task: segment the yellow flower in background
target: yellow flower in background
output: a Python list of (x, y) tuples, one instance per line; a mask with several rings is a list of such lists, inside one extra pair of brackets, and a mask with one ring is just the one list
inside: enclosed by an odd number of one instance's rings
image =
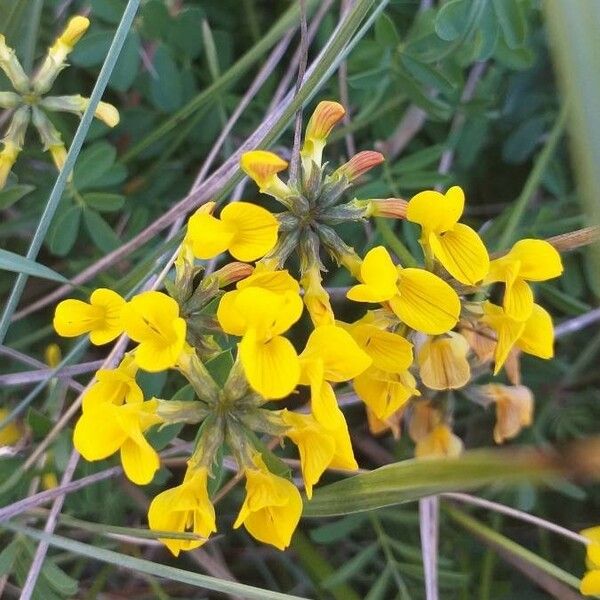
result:
[(349, 327), (348, 330), (358, 345), (372, 360), (372, 364), (365, 371), (354, 378), (353, 385), (357, 394), (378, 419), (386, 420), (405, 404), (412, 395), (419, 395), (414, 377), (408, 372), (413, 360), (412, 344), (401, 336), (382, 329), (373, 324), (372, 316), (369, 312), (366, 317)]
[(126, 475), (133, 482), (141, 486), (151, 482), (160, 465), (158, 455), (142, 434), (153, 425), (160, 423), (161, 419), (156, 415), (157, 401), (153, 399), (148, 401), (124, 404), (119, 407), (109, 402), (92, 405), (82, 413), (74, 429), (73, 440), (75, 448), (87, 461), (95, 461), (104, 459), (119, 451), (122, 464)]
[(154, 291), (147, 291), (137, 295), (123, 307), (122, 315), (123, 325), (128, 336), (139, 344), (134, 353), (136, 363), (141, 368), (150, 372), (158, 372), (175, 366), (184, 346), (186, 334), (186, 321), (179, 316), (179, 306), (176, 301), (162, 292)]
[(481, 320), (496, 332), (497, 340), (494, 355), (495, 363), (494, 374), (498, 373), (507, 359), (511, 349), (515, 346), (524, 352), (545, 359), (552, 358), (553, 354), (554, 331), (551, 317), (547, 311), (535, 303), (528, 319), (524, 321), (519, 321), (508, 315), (503, 308), (486, 301), (483, 306), (484, 314)]
[(435, 390), (457, 389), (466, 385), (470, 379), (471, 373), (467, 356), (469, 349), (469, 344), (463, 336), (454, 332), (449, 332), (447, 335), (428, 339), (423, 344), (418, 352), (417, 359), (421, 379), (426, 386)]
[(600, 594), (600, 525), (592, 528), (588, 528), (580, 531), (580, 534), (588, 539), (590, 543), (587, 546), (586, 553), (587, 571), (581, 581), (580, 588), (580, 592), (584, 595), (596, 595)]
[(82, 406), (83, 411), (104, 403), (111, 403), (117, 406), (127, 403), (143, 403), (143, 393), (135, 379), (138, 368), (133, 355), (127, 354), (116, 369), (99, 369), (95, 376), (95, 381), (83, 397)]
[(532, 239), (524, 239), (517, 242), (506, 255), (491, 261), (488, 275), (484, 278), (484, 283), (505, 282), (503, 305), (506, 314), (517, 320), (524, 321), (530, 316), (534, 302), (533, 292), (527, 282), (531, 281), (536, 282), (548, 280), (560, 276), (563, 270), (562, 262), (560, 255), (552, 245), (544, 240)]
[(299, 522), (302, 511), (302, 501), (299, 491), (293, 483), (270, 472), (258, 453), (254, 458), (255, 467), (245, 468), (246, 484), (246, 497), (233, 527), (238, 528), (243, 524), (248, 532), (259, 541), (270, 544), (281, 550), (285, 550), (289, 545), (293, 534)]
[[(290, 394), (297, 385), (300, 375), (300, 365), (297, 354), (291, 342), (282, 336), (300, 317), (303, 309), (302, 300), (297, 292), (289, 291), (278, 293), (259, 287), (250, 286), (225, 294), (221, 299), (217, 312), (217, 317), (221, 326), (226, 333), (242, 337), (239, 347), (239, 355), (249, 384), (266, 399), (282, 398)], [(285, 277), (268, 275), (264, 279), (290, 281)]]
[(190, 466), (186, 472), (183, 483), (173, 488), (165, 490), (156, 496), (151, 502), (148, 513), (148, 520), (150, 529), (156, 531), (183, 532), (190, 532), (205, 538), (197, 540), (187, 539), (159, 538), (177, 558), (181, 550), (187, 551), (200, 547), (216, 529), (215, 511), (208, 495), (207, 482), (208, 471), (206, 467), (194, 467)]
[(258, 185), (260, 192), (274, 196), (274, 197), (283, 199), (290, 195), (291, 192), (287, 185), (279, 178), (278, 173), (284, 170), (288, 167), (288, 163), (272, 152), (260, 150), (256, 150), (243, 153), (240, 160), (241, 169)]
[(494, 430), (494, 441), (499, 444), (518, 435), (523, 427), (530, 426), (533, 420), (534, 398), (530, 389), (523, 385), (510, 386), (495, 384), (480, 386), (479, 391), (485, 399), (493, 401), (496, 406), (496, 424)]
[(404, 268), (394, 265), (388, 252), (382, 245), (370, 250), (365, 257), (360, 268), (361, 283), (348, 290), (347, 296), (350, 300), (369, 303), (388, 302), (394, 313), (407, 325), (415, 330), (430, 334), (439, 334), (447, 332), (455, 326), (458, 320), (461, 307), (459, 297), (451, 286), (435, 275), (422, 269), (414, 268)]
[[(18, 423), (14, 420), (9, 423), (0, 429), (0, 446), (11, 446), (16, 444), (21, 438), (23, 434), (22, 430)], [(10, 413), (10, 411), (4, 408), (0, 408), (0, 422), (4, 421)]]
[(457, 457), (463, 452), (463, 444), (459, 437), (454, 434), (449, 426), (445, 424), (438, 424), (426, 435), (417, 441), (415, 449), (415, 456), (418, 458), (442, 458), (447, 457), (452, 458)]
[(301, 154), (305, 170), (310, 173), (309, 168), (313, 162), (319, 167), (321, 166), (323, 151), (325, 147), (327, 138), (336, 124), (343, 118), (346, 112), (343, 106), (337, 102), (331, 101), (320, 101), (310, 118), (306, 128)]
[(407, 220), (420, 224), (422, 231), (420, 240), (426, 252), (430, 252), (457, 281), (468, 285), (473, 285), (482, 280), (488, 272), (490, 262), (488, 253), (478, 234), (470, 227), (458, 222), (464, 210), (464, 192), (459, 186), (453, 186), (444, 194), (434, 191), (426, 191), (418, 193), (409, 201), (406, 216)]
[(72, 299), (65, 300), (59, 303), (56, 308), (53, 323), (56, 332), (63, 337), (75, 337), (89, 332), (91, 344), (100, 345), (110, 342), (122, 334), (124, 330), (121, 314), (126, 302), (120, 295), (112, 290), (100, 287), (91, 294), (89, 303), (80, 300)]
[(237, 260), (248, 262), (261, 258), (271, 250), (277, 242), (278, 222), (274, 215), (262, 207), (246, 202), (234, 202), (223, 207), (219, 219), (209, 214), (215, 203), (206, 204), (189, 219), (187, 238), (191, 244), (194, 255), (201, 259), (210, 259), (228, 250)]

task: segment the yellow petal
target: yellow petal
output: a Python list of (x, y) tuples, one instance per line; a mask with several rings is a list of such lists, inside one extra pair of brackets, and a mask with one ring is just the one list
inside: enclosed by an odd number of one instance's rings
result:
[(431, 335), (445, 333), (454, 327), (458, 320), (461, 307), (459, 298), (455, 291), (445, 282), (434, 274), (422, 269), (408, 268), (401, 270), (398, 284), (399, 296), (391, 299), (390, 304), (393, 310), (399, 318), (411, 328)]
[(201, 259), (210, 259), (226, 251), (229, 247), (236, 233), (235, 227), (228, 223), (216, 218), (201, 208), (189, 219), (186, 239), (191, 243), (194, 256)]
[(357, 325), (351, 329), (351, 334), (358, 344), (371, 358), (373, 362), (373, 366), (389, 372), (396, 373), (406, 371), (412, 363), (413, 359), (412, 344), (400, 335), (379, 329), (373, 325), (366, 324)]
[(104, 403), (96, 407), (93, 407), (81, 415), (75, 426), (73, 437), (73, 443), (78, 452), (88, 461), (100, 460), (108, 457), (115, 453), (123, 444), (127, 436), (126, 432), (122, 429), (116, 415), (117, 407), (111, 404)]
[(312, 139), (325, 140), (329, 135), (334, 126), (344, 117), (346, 111), (340, 103), (332, 101), (320, 101), (312, 114), (306, 127), (305, 136), (305, 140)]
[(430, 234), (429, 243), (434, 255), (444, 267), (457, 281), (469, 285), (473, 285), (482, 280), (488, 272), (489, 266), (489, 257), (486, 248), (478, 235), (472, 228), (459, 223), (449, 230), (441, 234)]
[(600, 545), (600, 526), (593, 527), (587, 528), (578, 532), (585, 537), (596, 545)]
[(225, 333), (232, 335), (241, 336), (247, 331), (247, 324), (246, 315), (236, 308), (236, 300), (240, 292), (237, 289), (224, 294), (220, 300), (217, 312), (217, 318), (221, 327)]
[(457, 457), (462, 453), (463, 447), (462, 441), (456, 436), (448, 426), (444, 424), (439, 424), (425, 437), (417, 442), (415, 449), (415, 456), (418, 458), (428, 458)]
[(124, 329), (121, 317), (123, 307), (126, 303), (124, 299), (117, 293), (112, 290), (104, 288), (99, 288), (92, 293), (90, 297), (90, 302), (93, 306), (100, 307), (104, 312), (103, 320), (100, 325), (93, 329), (90, 333), (90, 341), (96, 345), (101, 345), (109, 342), (115, 339), (123, 333)]
[(554, 352), (553, 348), (554, 334), (552, 319), (547, 310), (534, 303), (531, 315), (526, 322), (523, 330), (516, 344), (522, 351), (539, 357), (545, 359), (553, 358)]
[(529, 426), (532, 422), (534, 403), (534, 399), (530, 389), (522, 385), (508, 386), (497, 384), (488, 384), (480, 388), (481, 393), (496, 403), (496, 424), (494, 430), (494, 441), (499, 444), (506, 440), (516, 437), (524, 426)]
[(424, 191), (417, 194), (409, 201), (406, 216), (407, 220), (420, 224), (423, 228), (429, 232), (441, 233), (449, 230), (453, 228), (461, 217), (464, 207), (464, 194), (461, 188), (457, 186), (453, 186), (444, 195), (439, 192), (433, 191)]
[(300, 365), (298, 357), (294, 348), (290, 341), (281, 336), (276, 336), (268, 341), (257, 340), (254, 329), (250, 329), (242, 339), (239, 345), (239, 354), (249, 385), (266, 399), (276, 399), (283, 398), (291, 393), (298, 383), (300, 376)]
[(238, 282), (236, 287), (240, 290), (250, 287), (259, 287), (278, 294), (282, 294), (288, 291), (299, 294), (300, 290), (300, 284), (291, 276), (287, 270), (274, 270), (266, 268), (261, 264), (258, 264), (252, 274), (248, 277)]
[(435, 390), (457, 389), (462, 387), (470, 381), (470, 367), (467, 358), (469, 347), (468, 342), (460, 334), (452, 333), (447, 337), (440, 337), (427, 340), (421, 348), (418, 355), (419, 371), (423, 383), (428, 387)]
[(516, 320), (507, 315), (502, 308), (489, 302), (484, 302), (484, 316), (481, 320), (487, 324), (496, 332), (497, 340), (494, 356), (495, 361), (494, 374), (499, 372), (507, 358), (510, 351), (522, 334), (525, 326), (524, 322)]
[(63, 337), (75, 337), (91, 331), (102, 318), (102, 312), (98, 307), (94, 307), (87, 303), (76, 299), (68, 299), (60, 302), (56, 308), (53, 323), (54, 328), (58, 334)]
[(522, 278), (518, 278), (512, 283), (507, 283), (503, 301), (503, 306), (506, 313), (513, 318), (520, 321), (526, 320), (531, 314), (533, 308), (534, 300), (533, 293), (529, 285)]
[(398, 293), (396, 285), (398, 278), (398, 274), (396, 266), (394, 265), (388, 252), (383, 246), (378, 246), (370, 250), (365, 257), (361, 265), (360, 273), (363, 284), (355, 286), (349, 290), (347, 297), (352, 300), (363, 302), (380, 302), (388, 300)]
[(519, 276), (524, 279), (531, 281), (543, 281), (557, 277), (562, 273), (563, 269), (561, 258), (559, 253), (551, 244), (544, 240), (534, 239), (523, 239), (514, 244), (514, 245), (506, 257), (513, 261), (520, 261), (520, 269)]
[(581, 581), (580, 588), (580, 592), (585, 595), (596, 595), (600, 594), (600, 570), (593, 570), (586, 573)]
[(246, 152), (241, 156), (240, 165), (243, 171), (252, 179), (256, 182), (260, 190), (265, 191), (271, 186), (277, 177), (277, 173), (287, 168), (288, 163), (275, 154), (268, 151), (257, 150), (255, 151)]
[[(14, 421), (12, 421), (0, 429), (0, 446), (10, 446), (15, 444), (22, 437), (23, 433), (18, 423)], [(9, 414), (8, 410), (0, 408), (0, 421), (3, 421)]]
[(126, 476), (134, 483), (138, 485), (145, 485), (151, 482), (154, 477), (155, 472), (159, 469), (160, 465), (158, 454), (146, 440), (140, 432), (136, 432), (135, 435), (128, 437), (121, 447), (121, 460)]
[(230, 252), (236, 259), (247, 262), (260, 258), (269, 252), (277, 243), (278, 222), (274, 215), (262, 207), (247, 202), (234, 202), (226, 206), (221, 213), (221, 220), (235, 232), (228, 248)]

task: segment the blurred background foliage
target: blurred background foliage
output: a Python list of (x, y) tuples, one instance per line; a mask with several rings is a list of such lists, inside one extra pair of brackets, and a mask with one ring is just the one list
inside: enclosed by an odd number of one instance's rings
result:
[[(460, 184), (467, 192), (467, 221), (479, 228), (491, 249), (503, 250), (518, 237), (549, 237), (588, 225), (571, 169), (564, 113), (550, 50), (546, 16), (554, 20), (554, 50), (566, 47), (579, 35), (583, 50), (561, 63), (570, 95), (587, 94), (588, 102), (598, 88), (573, 89), (578, 74), (572, 62), (591, 60), (585, 49), (600, 24), (598, 13), (587, 14), (594, 27), (568, 30), (560, 5), (575, 13), (584, 4), (556, 1), (546, 15), (539, 0), (391, 0), (340, 68), (319, 91), (316, 99), (347, 99), (351, 119), (333, 135), (327, 158), (341, 162), (355, 149), (380, 149), (387, 162), (359, 186), (357, 197), (409, 197), (418, 190)], [(261, 0), (143, 0), (103, 98), (120, 108), (121, 122), (113, 131), (97, 121), (93, 123), (38, 260), (69, 279), (140, 233), (187, 193), (225, 124), (242, 99), (271, 47), (287, 29), (277, 25), (292, 3)], [(182, 466), (166, 464), (152, 485), (140, 492), (119, 479), (100, 482), (67, 496), (64, 519), (58, 529), (99, 547), (269, 589), (315, 598), (425, 598), (417, 505), (413, 504), (334, 519), (303, 521), (291, 551), (283, 554), (254, 544), (245, 533), (229, 531), (200, 550), (173, 561), (160, 546), (134, 544), (126, 538), (100, 536), (90, 524), (102, 523), (128, 528), (144, 527), (147, 501)], [(535, 391), (536, 422), (515, 441), (546, 447), (600, 432), (599, 331), (593, 324), (560, 330), (554, 361), (523, 360), (523, 382)], [(57, 81), (54, 94), (90, 93), (125, 7), (125, 0), (1, 0), (0, 28), (28, 69), (39, 59), (69, 16), (88, 11), (93, 25), (70, 57), (71, 66)], [(441, 511), (439, 581), (441, 598), (526, 599), (553, 597), (539, 575), (516, 568)], [(36, 588), (37, 599), (115, 597), (156, 598), (213, 597), (179, 582), (131, 573), (63, 550), (49, 553)], [(37, 143), (28, 142), (6, 189), (0, 192), (0, 247), (24, 256), (57, 173)], [(541, 490), (529, 485), (487, 488), (484, 495), (576, 530), (599, 522), (600, 493), (597, 486), (560, 482)], [(559, 324), (593, 313), (600, 287), (598, 265), (585, 250), (566, 254), (563, 278), (538, 286), (537, 293)], [(27, 436), (17, 455), (0, 458), (0, 481), (8, 481), (74, 397), (64, 379), (53, 379), (24, 415)], [(490, 513), (478, 512), (478, 519), (578, 578), (583, 570), (583, 548), (542, 531)], [(50, 326), (52, 305), (15, 320), (5, 344), (31, 359), (0, 357), (3, 375), (39, 367), (49, 344), (58, 342)], [(217, 165), (237, 149), (269, 111), (280, 82), (287, 76), (298, 41), (297, 32), (283, 57), (239, 119), (220, 150)], [(408, 436), (371, 438), (362, 406), (350, 404), (347, 408), (360, 465), (367, 468), (411, 457), (414, 450)], [(79, 289), (82, 294), (101, 284), (128, 293), (154, 265), (169, 244), (163, 232)], [(37, 477), (61, 477), (72, 449), (68, 427), (57, 437), (45, 459), (13, 485), (1, 488), (1, 504), (7, 505), (38, 489)], [(1, 532), (0, 537), (0, 587), (10, 598), (25, 581), (35, 547), (28, 537)], [(450, 400), (455, 403), (455, 429), (468, 448), (491, 447), (494, 414), (457, 393)], [(346, 232), (359, 252), (384, 240), (396, 251), (401, 242), (418, 257), (417, 232), (410, 223), (378, 223), (372, 230), (357, 226)], [(308, 56), (312, 59), (330, 38), (347, 2), (309, 2), (309, 23), (321, 19)], [(182, 382), (146, 374), (142, 382), (146, 395), (173, 396)], [(58, 285), (52, 281), (30, 279), (19, 309), (43, 298)], [(0, 405), (9, 409), (22, 400), (29, 388), (2, 383)], [(69, 144), (77, 125), (77, 118), (53, 113), (54, 123)], [(222, 521), (230, 526), (242, 494), (236, 489), (222, 502)], [(77, 478), (104, 470), (113, 463), (79, 464)], [(236, 192), (248, 200), (264, 202), (248, 182)], [(0, 298), (6, 298), (14, 281), (5, 271), (0, 279)], [(277, 152), (289, 156), (290, 128), (278, 141)], [(97, 349), (80, 353), (79, 360), (96, 361), (103, 356)], [(154, 440), (159, 449), (180, 432), (171, 430)], [(326, 282), (333, 287), (349, 284), (342, 274)], [(217, 374), (231, 357), (223, 356), (211, 367)], [(586, 129), (581, 110), (572, 131)], [(33, 523), (48, 514), (40, 511), (27, 514)], [(342, 318), (353, 316), (341, 305), (336, 308)], [(577, 152), (579, 167), (585, 159), (585, 146)], [(60, 340), (63, 356), (73, 347)]]

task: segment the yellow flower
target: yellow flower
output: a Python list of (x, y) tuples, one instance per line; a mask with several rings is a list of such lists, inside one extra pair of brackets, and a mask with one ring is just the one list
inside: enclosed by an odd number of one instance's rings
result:
[(274, 247), (277, 241), (278, 221), (270, 212), (259, 206), (245, 202), (234, 202), (224, 207), (218, 219), (213, 216), (209, 212), (214, 206), (214, 202), (199, 209), (189, 220), (187, 238), (191, 244), (194, 255), (201, 259), (207, 259), (218, 255), (227, 250), (238, 260), (249, 262), (262, 257)]
[[(293, 391), (297, 384), (300, 376), (300, 366), (297, 354), (291, 342), (282, 336), (301, 316), (303, 305), (298, 293), (290, 290), (280, 293), (254, 286), (243, 287), (243, 282), (239, 282), (242, 289), (227, 293), (221, 299), (217, 312), (217, 317), (221, 326), (226, 333), (243, 337), (238, 346), (239, 355), (249, 384), (266, 399), (283, 398)], [(286, 277), (267, 275), (263, 278), (275, 282), (288, 279)]]
[(580, 586), (580, 592), (584, 595), (596, 595), (600, 594), (600, 527), (589, 528), (581, 531), (580, 534), (589, 539), (590, 543), (587, 545), (586, 556), (588, 570), (582, 579)]
[(312, 267), (307, 270), (302, 279), (302, 284), (304, 291), (304, 295), (303, 299), (315, 327), (323, 325), (333, 325), (335, 321), (334, 313), (331, 307), (329, 295), (323, 287), (320, 272), (318, 267)]
[[(9, 423), (0, 429), (0, 446), (11, 446), (16, 444), (22, 436), (22, 432), (21, 428), (17, 422), (13, 420)], [(0, 407), (0, 422), (4, 421), (11, 412), (6, 409)]]
[(240, 160), (241, 169), (258, 185), (260, 191), (278, 198), (284, 198), (290, 195), (291, 192), (287, 185), (276, 175), (287, 168), (288, 163), (272, 152), (258, 150), (243, 153)]
[(191, 532), (205, 539), (194, 540), (190, 539), (159, 538), (177, 558), (181, 550), (187, 551), (200, 547), (212, 533), (216, 532), (215, 511), (208, 495), (207, 484), (207, 467), (190, 467), (186, 473), (183, 483), (178, 486), (164, 491), (156, 496), (151, 502), (148, 513), (149, 526), (151, 530), (175, 532)]
[(351, 288), (347, 294), (348, 299), (360, 302), (388, 302), (394, 313), (407, 325), (415, 330), (430, 334), (439, 334), (447, 332), (456, 325), (460, 312), (460, 301), (455, 291), (441, 279), (432, 273), (419, 268), (402, 268), (394, 265), (388, 252), (382, 245), (370, 250), (365, 257), (360, 268), (360, 275), (362, 283)]
[(533, 293), (527, 281), (539, 282), (557, 277), (562, 273), (563, 269), (560, 255), (554, 247), (544, 240), (530, 239), (524, 239), (517, 242), (506, 255), (492, 261), (488, 275), (484, 278), (484, 283), (505, 282), (505, 290), (503, 304), (506, 314), (517, 320), (524, 321), (530, 316), (534, 302)]
[(416, 458), (428, 458), (457, 457), (462, 453), (463, 447), (463, 443), (452, 431), (448, 425), (444, 424), (438, 424), (425, 436), (416, 442), (415, 453)]
[(119, 366), (115, 369), (102, 369), (98, 370), (95, 376), (96, 380), (84, 396), (82, 407), (84, 411), (103, 403), (111, 403), (117, 406), (121, 406), (124, 402), (131, 403), (139, 403), (143, 402), (143, 393), (135, 379), (138, 367), (133, 356), (129, 354), (124, 357)]
[(74, 446), (86, 460), (93, 461), (105, 459), (119, 450), (122, 464), (126, 475), (133, 482), (139, 485), (150, 483), (159, 467), (159, 456), (142, 434), (150, 427), (162, 421), (156, 414), (158, 402), (154, 399), (148, 401), (129, 403), (118, 406), (110, 402), (104, 402), (90, 406), (82, 414), (76, 424), (73, 437)]
[(184, 346), (186, 334), (186, 321), (179, 316), (179, 306), (176, 301), (165, 294), (157, 291), (146, 291), (136, 296), (124, 306), (122, 313), (123, 323), (127, 335), (133, 340), (139, 344), (135, 351), (135, 360), (138, 366), (146, 371), (155, 372), (161, 371), (175, 366)]
[(326, 144), (326, 140), (334, 126), (344, 117), (346, 111), (342, 105), (333, 101), (320, 101), (310, 118), (306, 128), (303, 146), (301, 152), (301, 154), (305, 168), (308, 172), (312, 161), (319, 167), (321, 166), (323, 150)]
[(62, 359), (62, 354), (59, 345), (55, 343), (52, 343), (47, 345), (44, 351), (44, 359), (46, 363), (49, 366), (53, 368), (57, 367), (60, 363)]
[(486, 301), (483, 306), (484, 314), (481, 320), (496, 332), (497, 340), (494, 356), (495, 360), (494, 375), (499, 372), (507, 358), (511, 349), (515, 346), (524, 352), (545, 359), (553, 358), (553, 346), (554, 334), (552, 320), (547, 311), (537, 304), (533, 304), (532, 310), (528, 319), (524, 321), (517, 320), (507, 314), (503, 308)]
[(245, 469), (246, 481), (246, 497), (233, 527), (238, 528), (243, 524), (248, 532), (259, 541), (270, 544), (281, 550), (288, 548), (292, 536), (298, 524), (302, 510), (302, 499), (294, 483), (270, 473), (259, 454), (254, 459), (255, 467)]
[(370, 314), (349, 328), (350, 333), (359, 346), (372, 360), (372, 365), (363, 372), (353, 379), (353, 385), (357, 394), (378, 419), (385, 420), (398, 411), (412, 395), (419, 395), (414, 377), (408, 372), (413, 360), (412, 345), (402, 336), (381, 329), (373, 324)]
[(518, 435), (523, 427), (531, 425), (533, 416), (534, 402), (533, 394), (529, 388), (521, 385), (509, 386), (498, 384), (488, 384), (479, 387), (479, 391), (485, 400), (490, 400), (496, 403), (496, 424), (494, 430), (494, 441), (499, 444)]
[(73, 299), (61, 301), (56, 308), (53, 323), (56, 332), (63, 337), (75, 337), (89, 332), (91, 344), (100, 345), (110, 342), (123, 333), (124, 328), (121, 316), (125, 301), (118, 293), (106, 288), (99, 288), (91, 294), (89, 303)]
[(4, 141), (4, 147), (0, 153), (0, 189), (2, 189), (6, 183), (9, 174), (21, 150), (18, 146), (8, 141)]
[(376, 436), (382, 435), (390, 430), (395, 440), (399, 440), (401, 436), (401, 428), (402, 422), (405, 412), (405, 408), (403, 407), (398, 410), (385, 420), (381, 420), (376, 416), (372, 410), (367, 407), (366, 411), (367, 415), (368, 426), (370, 433)]
[[(336, 434), (321, 424), (311, 415), (306, 415), (283, 410), (282, 415), (282, 421), (290, 427), (285, 433), (294, 443), (298, 448), (300, 456), (303, 479), (304, 480), (307, 497), (312, 499), (312, 488), (319, 480), (324, 471), (328, 468), (333, 468), (353, 470), (358, 467), (354, 458), (353, 454), (347, 455), (348, 445), (343, 438), (344, 432)], [(338, 440), (343, 442), (338, 448)]]
[(425, 191), (417, 194), (409, 201), (406, 216), (407, 220), (418, 223), (422, 229), (420, 241), (426, 253), (431, 253), (457, 281), (468, 285), (474, 285), (485, 277), (489, 268), (489, 258), (487, 250), (476, 232), (468, 226), (458, 222), (464, 210), (464, 192), (459, 186), (453, 186), (444, 195), (436, 191)]
[(420, 348), (417, 358), (421, 380), (428, 387), (435, 390), (458, 389), (467, 384), (470, 378), (470, 367), (467, 358), (469, 347), (467, 340), (460, 334), (450, 331), (447, 335), (428, 339)]

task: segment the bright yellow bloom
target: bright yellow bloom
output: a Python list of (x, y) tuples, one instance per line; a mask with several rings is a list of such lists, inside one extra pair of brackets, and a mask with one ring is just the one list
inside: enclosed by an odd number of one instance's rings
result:
[(431, 389), (437, 390), (456, 389), (460, 388), (467, 384), (470, 379), (470, 367), (467, 358), (469, 347), (467, 340), (460, 334), (450, 331), (447, 335), (428, 339), (421, 347), (417, 356), (420, 376), (424, 384)]
[(439, 424), (433, 428), (429, 434), (417, 441), (415, 449), (415, 456), (418, 458), (428, 458), (457, 457), (462, 453), (463, 447), (463, 443), (452, 431), (448, 425), (444, 424)]
[(478, 234), (472, 228), (458, 222), (464, 210), (464, 192), (459, 186), (452, 186), (445, 195), (435, 191), (426, 191), (416, 194), (409, 202), (406, 215), (407, 220), (420, 224), (422, 231), (420, 240), (426, 252), (430, 252), (456, 280), (468, 285), (473, 285), (482, 280), (489, 271), (489, 255)]
[(460, 312), (460, 300), (455, 291), (444, 281), (432, 273), (419, 268), (404, 268), (394, 265), (388, 252), (382, 245), (370, 250), (365, 257), (360, 268), (360, 275), (362, 283), (351, 288), (347, 294), (348, 299), (360, 302), (388, 302), (393, 311), (402, 321), (415, 330), (430, 334), (439, 334), (447, 332), (456, 325)]
[(489, 302), (484, 302), (484, 314), (482, 321), (496, 332), (497, 340), (494, 356), (495, 360), (494, 375), (499, 372), (507, 358), (511, 349), (515, 346), (524, 352), (545, 359), (552, 358), (554, 353), (553, 348), (554, 331), (551, 317), (547, 311), (537, 304), (533, 304), (533, 308), (528, 319), (524, 321), (517, 320), (506, 314), (504, 309)]
[(6, 183), (9, 174), (21, 150), (18, 146), (8, 141), (4, 141), (4, 147), (0, 153), (0, 189), (2, 189)]
[(175, 300), (163, 293), (156, 291), (146, 291), (136, 296), (124, 306), (122, 313), (123, 325), (128, 336), (139, 344), (135, 351), (135, 360), (139, 367), (149, 372), (158, 372), (175, 366), (184, 346), (186, 335), (186, 321), (179, 316), (179, 306)]
[(288, 163), (272, 152), (258, 150), (243, 153), (240, 160), (241, 169), (258, 185), (260, 191), (278, 198), (284, 198), (290, 195), (291, 192), (287, 185), (276, 175), (287, 168)]
[[(245, 287), (239, 282), (241, 289), (227, 293), (221, 299), (217, 312), (217, 317), (221, 326), (226, 333), (243, 337), (238, 347), (239, 355), (249, 384), (266, 399), (283, 398), (293, 391), (299, 381), (300, 373), (300, 363), (296, 352), (291, 342), (282, 336), (301, 316), (303, 305), (299, 293), (288, 290), (282, 293), (277, 293), (264, 288), (251, 286)], [(277, 283), (293, 280), (290, 276), (276, 276), (269, 274), (257, 275), (265, 280)]]
[(412, 395), (419, 395), (414, 377), (408, 372), (413, 360), (412, 345), (402, 336), (381, 329), (375, 325), (370, 313), (348, 329), (350, 333), (359, 346), (372, 360), (372, 365), (363, 372), (353, 379), (353, 385), (356, 392), (378, 419), (385, 420), (398, 411)]
[(588, 570), (582, 579), (580, 586), (580, 592), (584, 595), (596, 595), (600, 594), (600, 527), (597, 526), (580, 531), (580, 534), (589, 539), (590, 543), (587, 546), (586, 557)]
[(315, 327), (323, 325), (333, 325), (335, 321), (334, 313), (331, 307), (329, 295), (323, 287), (320, 272), (318, 267), (311, 267), (304, 275), (302, 279), (302, 284), (304, 291), (304, 295), (303, 299)]
[(211, 205), (206, 205), (199, 210), (189, 219), (187, 238), (191, 244), (194, 255), (201, 259), (208, 259), (218, 255), (227, 250), (238, 260), (249, 262), (262, 257), (276, 245), (278, 229), (278, 221), (270, 212), (259, 206), (245, 202), (234, 202), (224, 207), (220, 214), (220, 218), (216, 218), (210, 214)]
[(495, 384), (480, 386), (479, 390), (485, 398), (493, 401), (496, 405), (496, 424), (494, 430), (494, 439), (497, 444), (502, 444), (505, 440), (514, 438), (520, 432), (523, 427), (531, 425), (533, 416), (534, 402), (533, 394), (530, 389), (522, 385), (510, 386)]
[(207, 483), (207, 467), (190, 467), (186, 472), (183, 483), (178, 486), (164, 491), (156, 496), (151, 502), (148, 513), (149, 526), (151, 530), (175, 532), (191, 532), (205, 539), (196, 540), (190, 539), (159, 538), (177, 558), (181, 550), (187, 551), (200, 547), (212, 533), (217, 531), (216, 526), (214, 508), (208, 496)]
[(153, 399), (145, 402), (134, 402), (117, 406), (109, 401), (92, 405), (83, 412), (76, 424), (73, 437), (74, 446), (86, 460), (93, 461), (105, 459), (119, 450), (122, 464), (126, 475), (133, 482), (139, 485), (150, 483), (159, 467), (159, 456), (142, 434), (153, 425), (160, 423), (161, 419), (156, 415), (157, 401)]
[(91, 344), (100, 345), (110, 342), (123, 333), (124, 328), (121, 316), (125, 301), (118, 293), (106, 288), (99, 288), (91, 294), (89, 303), (80, 300), (70, 299), (60, 302), (56, 308), (53, 323), (56, 332), (63, 337), (75, 337), (89, 332)]
[(517, 320), (524, 321), (530, 316), (534, 302), (533, 293), (527, 281), (539, 282), (557, 277), (564, 271), (560, 255), (554, 247), (544, 240), (530, 239), (524, 239), (517, 242), (506, 255), (491, 262), (489, 272), (483, 283), (504, 282), (506, 287), (503, 302), (505, 313)]
[[(13, 420), (5, 426), (0, 429), (0, 446), (11, 446), (17, 443), (22, 436), (22, 432), (21, 428), (17, 422)], [(10, 413), (7, 409), (0, 408), (0, 422), (5, 420)]]
[[(348, 446), (343, 437), (344, 431), (337, 435), (322, 425), (311, 415), (305, 415), (284, 410), (282, 414), (282, 421), (290, 427), (285, 433), (296, 445), (299, 451), (302, 471), (307, 497), (312, 498), (312, 488), (319, 480), (324, 471), (328, 468), (334, 468), (354, 470), (357, 466), (353, 454), (347, 455)], [(338, 447), (338, 439), (342, 440), (342, 445)]]
[(82, 406), (84, 411), (103, 403), (111, 403), (117, 406), (121, 406), (124, 402), (131, 403), (139, 403), (143, 402), (143, 393), (135, 379), (138, 368), (133, 355), (127, 354), (116, 369), (102, 369), (98, 370), (95, 376), (96, 380), (84, 396)]
[(343, 106), (337, 102), (329, 101), (320, 101), (310, 118), (306, 128), (303, 146), (301, 152), (302, 159), (306, 170), (313, 161), (320, 168), (322, 161), (322, 156), (326, 141), (333, 128), (344, 116), (346, 112)]
[(280, 550), (285, 550), (289, 545), (293, 534), (298, 524), (302, 511), (302, 500), (299, 492), (294, 484), (286, 479), (276, 476), (268, 470), (259, 454), (254, 457), (255, 467), (245, 469), (246, 481), (246, 497), (233, 527), (238, 528), (243, 524), (249, 533), (258, 540), (265, 543), (271, 544)]

